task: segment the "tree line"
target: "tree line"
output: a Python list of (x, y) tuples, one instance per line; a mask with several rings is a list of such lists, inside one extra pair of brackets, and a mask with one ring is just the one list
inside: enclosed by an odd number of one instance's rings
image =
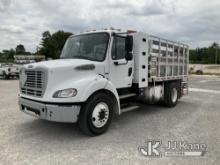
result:
[(11, 48), (12, 49), (6, 50), (6, 49), (1, 52), (0, 53), (0, 61), (13, 61), (14, 54), (15, 55), (45, 55), (46, 58), (49, 58), (58, 59), (60, 55), (65, 42), (70, 35), (72, 35), (72, 33), (70, 32), (65, 32), (60, 30), (52, 34), (48, 31), (46, 31), (42, 34), (42, 38), (40, 43), (35, 52), (33, 53), (28, 52), (25, 50), (25, 46), (21, 44), (17, 45), (15, 49)]
[(190, 63), (195, 64), (220, 64), (220, 48), (218, 44), (214, 42), (214, 43), (210, 45), (212, 46), (207, 47), (192, 49), (191, 49), (189, 53), (189, 57)]
[[(73, 33), (60, 30), (52, 34), (48, 31), (43, 32), (41, 41), (37, 49), (34, 53), (31, 53), (26, 51), (24, 45), (21, 44), (17, 45), (15, 49), (3, 50), (0, 54), (0, 59), (13, 60), (13, 56), (17, 54), (18, 55), (22, 54), (23, 55), (37, 54), (41, 55), (45, 55), (46, 58), (58, 59), (60, 56), (63, 47), (68, 37), (72, 35), (72, 34)], [(219, 56), (220, 49), (219, 45), (217, 43), (213, 43), (211, 46), (207, 47), (192, 49), (189, 52), (189, 57), (190, 63), (207, 64), (220, 64), (220, 54)]]
[(42, 39), (39, 47), (36, 53), (38, 54), (42, 54), (50, 58), (57, 59), (59, 58), (64, 45), (66, 41), (72, 34), (71, 32), (58, 31), (52, 34), (48, 31), (45, 31), (42, 35)]
[(12, 49), (12, 48), (8, 50), (6, 50), (6, 49), (1, 52), (0, 53), (0, 60), (5, 60), (5, 61), (9, 60), (10, 61), (11, 59), (12, 61), (15, 54), (19, 55), (23, 54), (21, 55), (30, 55), (31, 53), (26, 51), (24, 45), (20, 44), (18, 45), (17, 45), (15, 49)]

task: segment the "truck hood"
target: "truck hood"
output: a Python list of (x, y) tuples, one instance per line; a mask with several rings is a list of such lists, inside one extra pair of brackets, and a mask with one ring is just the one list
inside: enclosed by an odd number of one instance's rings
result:
[(57, 60), (46, 61), (35, 63), (29, 64), (24, 67), (28, 68), (33, 69), (37, 67), (39, 67), (46, 68), (50, 70), (51, 69), (66, 68), (72, 67), (74, 68), (78, 66), (80, 67), (81, 66), (90, 65), (94, 64), (92, 65), (100, 64), (97, 62), (88, 60), (80, 59), (59, 59)]
[[(86, 101), (80, 98), (85, 98), (85, 92), (94, 92), (90, 89), (100, 89), (104, 88), (107, 82), (107, 79), (103, 77), (105, 70), (105, 62), (98, 62), (81, 59), (62, 59), (58, 60), (55, 60), (36, 63), (26, 65), (21, 69), (20, 80), (20, 86), (21, 96), (34, 100), (53, 102), (77, 102)], [(53, 98), (54, 93), (60, 90), (67, 89), (69, 88), (73, 88), (77, 89), (77, 97), (64, 99), (60, 100), (59, 98)]]

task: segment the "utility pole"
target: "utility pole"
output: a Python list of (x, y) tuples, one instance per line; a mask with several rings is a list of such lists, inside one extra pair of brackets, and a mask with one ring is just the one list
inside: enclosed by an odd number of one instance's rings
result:
[(215, 41), (212, 46), (213, 46), (214, 49), (215, 47), (215, 64), (217, 64), (218, 60), (218, 54), (219, 46)]

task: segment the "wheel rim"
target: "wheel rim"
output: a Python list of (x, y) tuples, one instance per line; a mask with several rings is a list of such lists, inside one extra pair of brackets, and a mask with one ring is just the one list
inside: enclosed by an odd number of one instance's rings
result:
[(107, 122), (109, 118), (109, 108), (107, 104), (103, 102), (101, 102), (97, 104), (94, 109), (92, 115), (92, 123), (95, 127), (99, 128), (104, 126)]
[(175, 103), (177, 99), (178, 95), (177, 94), (177, 89), (175, 88), (172, 89), (171, 98), (172, 102)]

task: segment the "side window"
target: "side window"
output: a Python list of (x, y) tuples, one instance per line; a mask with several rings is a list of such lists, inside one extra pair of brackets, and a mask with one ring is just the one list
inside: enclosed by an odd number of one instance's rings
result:
[(112, 48), (112, 53), (111, 51), (112, 58), (113, 60), (117, 60), (125, 58), (125, 52), (126, 54), (125, 45), (125, 38), (123, 37), (114, 37)]

